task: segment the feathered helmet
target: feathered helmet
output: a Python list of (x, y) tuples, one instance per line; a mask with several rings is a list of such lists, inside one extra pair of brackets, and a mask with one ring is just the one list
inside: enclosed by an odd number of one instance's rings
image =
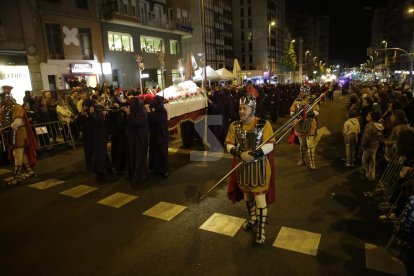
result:
[(252, 114), (256, 113), (255, 112), (256, 106), (256, 101), (255, 97), (250, 94), (246, 94), (246, 96), (241, 97), (239, 101), (239, 104), (242, 105), (246, 105), (252, 108)]

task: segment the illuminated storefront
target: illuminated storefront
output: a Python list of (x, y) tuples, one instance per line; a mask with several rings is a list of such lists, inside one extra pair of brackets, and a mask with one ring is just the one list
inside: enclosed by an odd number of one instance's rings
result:
[(23, 103), (23, 99), (26, 90), (32, 90), (31, 77), (30, 79), (29, 67), (26, 65), (0, 65), (0, 87), (4, 85), (9, 85), (14, 87), (12, 94), (18, 103)]
[(95, 88), (100, 81), (99, 77), (103, 74), (107, 74), (111, 72), (111, 66), (108, 62), (102, 64), (95, 61), (87, 62), (83, 61), (59, 60), (49, 60), (48, 64), (41, 64), (42, 79), (45, 90), (52, 90), (50, 91), (70, 89), (76, 83), (85, 80), (87, 86)]

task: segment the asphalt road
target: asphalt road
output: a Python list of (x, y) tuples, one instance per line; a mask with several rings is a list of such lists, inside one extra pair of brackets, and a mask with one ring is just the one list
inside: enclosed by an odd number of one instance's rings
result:
[[(312, 171), (305, 167), (296, 167), (299, 151), (297, 146), (288, 145), (286, 140), (277, 145), (274, 152), (276, 165), (276, 202), (269, 207), (269, 217), (266, 231), (267, 243), (263, 246), (254, 245), (255, 233), (232, 228), (246, 217), (244, 203), (232, 204), (226, 197), (226, 184), (221, 185), (200, 202), (197, 198), (230, 170), (230, 160), (226, 155), (214, 161), (193, 161), (188, 150), (175, 151), (181, 143), (172, 139), (170, 158), (170, 176), (165, 179), (154, 175), (137, 190), (132, 189), (125, 176), (111, 175), (103, 185), (95, 181), (92, 174), (85, 172), (82, 148), (58, 150), (42, 156), (36, 168), (38, 176), (13, 189), (0, 188), (0, 275), (253, 275), (384, 275), (377, 271), (367, 268), (366, 243), (385, 246), (391, 234), (392, 226), (379, 222), (377, 207), (362, 196), (363, 191), (372, 190), (373, 184), (361, 179), (358, 167), (350, 169), (344, 166), (342, 161), (344, 149), (341, 132), (345, 116), (345, 104), (347, 99), (337, 91), (334, 102), (322, 103), (319, 119), (319, 142), (317, 146), (317, 170)], [(179, 209), (179, 213), (167, 220), (156, 218), (143, 214), (156, 205), (163, 215), (168, 215)], [(115, 193), (117, 197), (126, 194), (128, 202), (116, 199), (106, 201), (115, 204), (127, 203), (117, 208), (97, 203)], [(68, 196), (68, 190), (85, 184), (89, 192), (76, 198)], [(10, 167), (1, 167), (0, 172), (3, 179), (11, 176)], [(206, 224), (226, 233), (222, 234), (201, 229)], [(60, 180), (61, 184), (51, 185), (51, 179)], [(29, 186), (44, 181), (35, 187)]]

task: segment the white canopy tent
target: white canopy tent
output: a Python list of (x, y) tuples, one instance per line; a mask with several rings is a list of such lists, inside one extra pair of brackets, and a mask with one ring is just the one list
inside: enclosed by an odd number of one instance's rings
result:
[[(205, 79), (210, 81), (213, 80), (220, 80), (221, 78), (221, 76), (213, 69), (209, 66), (207, 66), (206, 69), (206, 77)], [(194, 82), (199, 82), (203, 80), (203, 69), (201, 68), (195, 71), (195, 75), (193, 79)]]
[(216, 69), (216, 73), (218, 73), (223, 81), (227, 80), (231, 80), (235, 79), (234, 75), (228, 70), (224, 67), (222, 68), (221, 68), (217, 70)]

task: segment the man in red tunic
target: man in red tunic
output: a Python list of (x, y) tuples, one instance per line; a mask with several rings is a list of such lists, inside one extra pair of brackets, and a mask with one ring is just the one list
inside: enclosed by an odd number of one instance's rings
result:
[(270, 139), (267, 143), (257, 149), (257, 147), (270, 137), (273, 132), (270, 123), (254, 116), (256, 105), (256, 100), (252, 95), (248, 94), (241, 98), (239, 110), (240, 120), (234, 122), (230, 125), (226, 141), (227, 150), (234, 156), (233, 165), (234, 166), (241, 162), (243, 163), (236, 169), (236, 173), (231, 175), (228, 190), (228, 198), (234, 202), (239, 201), (244, 197), (249, 215), (249, 217), (242, 227), (247, 230), (257, 225), (256, 243), (261, 244), (265, 243), (265, 225), (267, 217), (267, 206), (273, 202), (275, 198), (274, 175), (273, 148), (274, 139)]

